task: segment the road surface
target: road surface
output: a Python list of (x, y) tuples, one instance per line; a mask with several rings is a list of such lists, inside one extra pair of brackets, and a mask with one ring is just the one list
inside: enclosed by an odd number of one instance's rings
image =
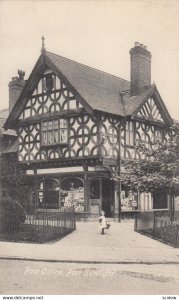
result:
[(143, 264), (129, 265), (85, 264), (59, 263), (36, 262), (28, 261), (2, 260), (0, 262), (1, 272), (0, 293), (7, 295), (13, 294), (16, 295), (36, 295), (75, 295), (79, 294), (86, 295), (100, 294), (113, 295), (138, 295), (142, 294), (149, 295), (153, 294), (154, 295), (179, 295), (179, 265), (162, 265), (158, 264), (152, 265), (141, 265)]

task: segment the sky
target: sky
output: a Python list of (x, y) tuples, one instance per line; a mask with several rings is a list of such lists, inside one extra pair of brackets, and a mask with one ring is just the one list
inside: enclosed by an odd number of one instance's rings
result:
[(66, 0), (67, 1), (40, 0), (14, 1), (0, 0), (0, 7), (0, 109), (8, 108), (8, 84), (12, 77), (17, 76), (17, 70), (22, 68), (26, 73), (27, 80), (40, 54), (41, 44), (41, 36), (45, 35), (45, 46), (48, 51), (52, 52), (125, 79), (130, 80), (130, 60), (129, 51), (137, 41), (147, 46), (148, 50), (152, 52), (152, 83), (155, 82), (165, 104), (172, 117), (179, 120), (179, 0), (138, 0), (84, 1)]

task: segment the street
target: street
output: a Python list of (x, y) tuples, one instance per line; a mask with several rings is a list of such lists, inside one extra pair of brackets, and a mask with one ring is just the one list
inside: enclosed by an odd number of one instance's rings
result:
[(63, 263), (55, 263), (11, 260), (0, 260), (1, 274), (0, 293), (7, 295), (13, 294), (16, 295), (29, 294), (46, 295), (66, 295), (64, 294), (75, 295), (79, 294), (86, 295), (102, 294), (133, 295), (138, 295), (142, 294), (147, 295), (151, 294), (155, 295), (159, 294), (164, 295), (175, 295), (179, 294), (179, 265), (167, 264), (156, 264), (152, 265), (138, 264), (85, 264)]

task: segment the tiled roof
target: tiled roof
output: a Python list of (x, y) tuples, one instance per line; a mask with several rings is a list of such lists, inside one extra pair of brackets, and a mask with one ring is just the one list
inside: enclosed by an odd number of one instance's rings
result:
[(147, 97), (151, 97), (154, 93), (160, 107), (163, 112), (164, 118), (168, 124), (172, 124), (171, 118), (155, 85), (145, 86), (138, 96), (130, 96), (130, 82), (126, 80), (117, 77), (90, 67), (47, 51), (40, 56), (19, 98), (5, 124), (6, 128), (13, 128), (13, 123), (19, 115), (23, 108), (27, 100), (26, 94), (29, 90), (33, 90), (35, 83), (35, 77), (40, 68), (44, 71), (44, 64), (63, 77), (71, 86), (72, 90), (75, 91), (79, 100), (83, 101), (82, 105), (86, 106), (91, 112), (95, 110), (113, 114), (125, 117), (130, 116), (134, 117), (136, 111)]
[(8, 129), (8, 130), (5, 131), (3, 127), (7, 118), (8, 118), (9, 113), (9, 109), (8, 108), (6, 109), (0, 110), (0, 132), (7, 135), (16, 135), (16, 132), (13, 130)]
[(132, 115), (144, 100), (145, 99), (148, 97), (150, 97), (154, 91), (155, 85), (151, 85), (142, 91), (139, 95), (133, 96), (130, 97), (129, 93), (123, 96), (124, 98), (124, 104), (127, 117), (128, 115)]
[(18, 139), (16, 139), (16, 140), (11, 143), (11, 144), (7, 146), (5, 150), (3, 152), (4, 154), (17, 152), (18, 150)]
[(179, 120), (173, 119), (174, 124), (179, 125)]
[(126, 117), (127, 116), (131, 116), (145, 99), (147, 96), (151, 96), (154, 91), (155, 85), (151, 85), (147, 87), (144, 87), (140, 94), (136, 96), (130, 96), (130, 82), (128, 81), (98, 70), (87, 66), (69, 59), (63, 57), (50, 52), (46, 52), (46, 56), (53, 64), (65, 77), (79, 93), (91, 108), (94, 110), (102, 111)]
[(7, 109), (2, 109), (4, 110), (0, 110), (0, 131), (1, 131), (6, 120), (8, 116), (9, 112), (9, 110)]
[(117, 77), (84, 65), (66, 58), (57, 55), (50, 52), (46, 52), (46, 55), (50, 60), (66, 78), (79, 93), (92, 109), (98, 110), (120, 115), (125, 116), (125, 113), (123, 105), (120, 94), (123, 91), (129, 90), (130, 86), (130, 82), (126, 80)]

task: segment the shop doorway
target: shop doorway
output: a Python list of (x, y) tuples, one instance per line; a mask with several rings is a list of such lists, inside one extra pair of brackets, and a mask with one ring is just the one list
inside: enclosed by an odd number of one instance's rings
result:
[(112, 180), (106, 179), (102, 179), (102, 209), (105, 213), (105, 216), (108, 217), (113, 217), (114, 213), (114, 184)]
[(100, 178), (96, 179), (92, 179), (90, 185), (90, 193), (91, 213), (94, 214), (99, 214), (102, 209), (105, 213), (105, 217), (113, 217), (114, 215), (114, 182), (108, 179), (104, 178)]

